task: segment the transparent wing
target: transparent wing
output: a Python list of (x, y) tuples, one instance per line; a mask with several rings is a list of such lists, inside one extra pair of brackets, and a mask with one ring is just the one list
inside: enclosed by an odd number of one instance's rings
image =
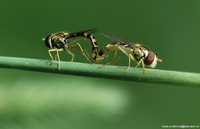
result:
[(104, 35), (109, 38), (115, 41), (119, 42), (123, 42), (133, 44), (133, 43), (127, 40), (125, 40), (121, 38), (115, 36), (106, 32), (102, 32), (103, 34)]
[(93, 33), (97, 32), (101, 29), (99, 28), (92, 28), (94, 29), (90, 29), (76, 32), (72, 33), (69, 34), (83, 33), (85, 32), (90, 34)]

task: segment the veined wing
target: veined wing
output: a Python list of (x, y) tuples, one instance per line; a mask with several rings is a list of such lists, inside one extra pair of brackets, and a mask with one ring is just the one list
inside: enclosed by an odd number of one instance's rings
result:
[(72, 33), (68, 33), (71, 35), (79, 33), (85, 33), (85, 32), (90, 34), (93, 33), (97, 32), (101, 29), (99, 28), (93, 28), (91, 29), (85, 30)]
[(121, 38), (115, 36), (106, 32), (102, 32), (104, 36), (105, 34), (106, 37), (118, 42), (122, 42), (130, 44), (135, 44), (127, 40), (125, 40)]

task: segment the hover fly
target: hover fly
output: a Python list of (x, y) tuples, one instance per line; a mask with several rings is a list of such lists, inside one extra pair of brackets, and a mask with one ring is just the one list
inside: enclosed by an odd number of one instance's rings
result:
[[(92, 50), (92, 58), (96, 58), (96, 57), (98, 50), (98, 45), (94, 36), (90, 34), (99, 31), (99, 28), (92, 28), (94, 29), (85, 30), (73, 33), (69, 33), (61, 32), (53, 34), (48, 35), (47, 37), (42, 39), (44, 42), (45, 40), (45, 45), (49, 48), (51, 49), (49, 50), (48, 51), (51, 58), (51, 66), (53, 62), (53, 57), (51, 53), (52, 51), (56, 51), (57, 52), (56, 57), (57, 57), (59, 62), (58, 66), (58, 70), (60, 70), (60, 59), (59, 54), (61, 51), (65, 51), (72, 56), (71, 62), (73, 62), (74, 58), (74, 54), (68, 49), (76, 49), (81, 50), (81, 51), (83, 55), (89, 62), (93, 64), (93, 63), (90, 59), (88, 53), (87, 54), (88, 56), (83, 52), (87, 50), (83, 49), (79, 43), (74, 43), (70, 45), (69, 44), (73, 42), (77, 39), (81, 38), (88, 39), (90, 41)], [(78, 46), (78, 48), (76, 47), (73, 46)]]
[[(137, 43), (135, 44), (131, 42), (117, 37), (111, 34), (104, 32), (103, 33), (104, 35), (109, 38), (115, 41), (117, 41), (117, 43), (113, 43), (105, 45), (101, 50), (97, 56), (95, 60), (98, 61), (100, 61), (106, 57), (108, 52), (114, 50), (115, 52), (113, 59), (104, 65), (100, 67), (100, 68), (104, 66), (109, 64), (114, 61), (117, 54), (118, 49), (119, 50), (127, 56), (128, 56), (129, 60), (129, 64), (127, 70), (126, 68), (125, 74), (127, 73), (131, 65), (131, 59), (137, 63), (136, 67), (138, 67), (141, 63), (143, 67), (143, 71), (145, 74), (145, 65), (150, 67), (151, 68), (155, 68), (157, 64), (157, 60), (158, 62), (162, 62), (162, 60), (158, 58), (157, 54), (154, 52), (153, 52), (148, 48), (147, 47)], [(121, 56), (119, 56), (119, 57), (113, 64), (117, 63), (117, 62)]]

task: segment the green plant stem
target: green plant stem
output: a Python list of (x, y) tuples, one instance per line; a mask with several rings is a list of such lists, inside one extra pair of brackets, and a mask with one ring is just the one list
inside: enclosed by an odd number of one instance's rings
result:
[(25, 70), (43, 72), (55, 73), (66, 74), (82, 76), (85, 76), (112, 79), (134, 81), (156, 83), (173, 84), (189, 86), (196, 86), (200, 87), (200, 74), (194, 73), (182, 72), (172, 71), (153, 69), (146, 69), (146, 73), (144, 74), (142, 68), (135, 68), (131, 67), (126, 75), (124, 73), (127, 67), (121, 66), (114, 66), (108, 65), (100, 69), (99, 70), (99, 66), (102, 66), (98, 64), (80, 63), (72, 62), (67, 62), (61, 61), (61, 70), (58, 70), (58, 62), (56, 61), (53, 62), (53, 65), (50, 65), (50, 60), (32, 59), (25, 58), (7, 57), (2, 57), (1, 55), (0, 60), (0, 67), (3, 68), (9, 68)]

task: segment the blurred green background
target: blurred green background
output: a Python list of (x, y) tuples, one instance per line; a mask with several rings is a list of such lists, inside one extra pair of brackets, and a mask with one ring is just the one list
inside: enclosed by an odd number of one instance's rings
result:
[[(153, 84), (115, 80), (102, 79), (76, 76), (54, 74), (6, 69), (0, 68), (0, 129), (53, 129), (57, 128), (78, 129), (157, 129), (164, 125), (200, 125), (200, 89), (165, 84)], [(193, 72), (200, 73), (200, 62), (198, 53), (200, 46), (200, 1), (196, 0), (189, 1), (187, 0), (164, 0), (146, 1), (142, 0), (138, 1), (125, 0), (121, 1), (117, 0), (56, 0), (20, 0), (16, 1), (8, 0), (0, 0), (0, 56), (6, 56), (32, 58), (50, 60), (47, 49), (41, 39), (52, 33), (61, 31), (72, 32), (98, 27), (104, 31), (133, 42), (139, 42), (149, 47), (158, 54), (159, 58), (163, 59), (163, 63), (158, 63), (157, 69)], [(101, 49), (107, 43), (113, 42), (101, 34), (101, 31), (94, 34)], [(75, 58), (75, 62), (88, 62), (82, 55), (80, 51), (74, 50)], [(117, 65), (128, 66), (128, 58), (125, 56), (122, 57)], [(61, 56), (61, 61), (71, 61), (71, 56), (63, 52)], [(90, 43), (85, 40), (79, 40), (83, 47), (90, 51)], [(108, 62), (112, 57), (113, 53), (111, 51), (110, 57), (99, 63)], [(132, 62), (132, 66), (137, 65)]]

